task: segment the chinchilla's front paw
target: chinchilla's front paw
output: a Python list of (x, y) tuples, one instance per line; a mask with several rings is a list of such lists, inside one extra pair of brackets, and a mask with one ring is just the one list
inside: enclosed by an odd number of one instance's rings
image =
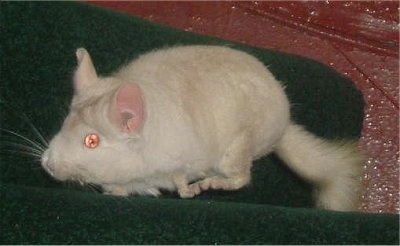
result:
[(122, 196), (125, 197), (129, 195), (129, 193), (126, 188), (119, 186), (109, 186), (105, 187), (103, 186), (104, 191), (103, 194), (110, 195), (118, 196)]

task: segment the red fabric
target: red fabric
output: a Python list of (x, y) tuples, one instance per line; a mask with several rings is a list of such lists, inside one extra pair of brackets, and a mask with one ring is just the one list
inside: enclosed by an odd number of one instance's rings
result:
[(369, 158), (365, 165), (367, 172), (363, 179), (366, 189), (360, 209), (364, 211), (398, 213), (399, 209), (399, 82), (398, 50), (399, 46), (399, 3), (386, 1), (381, 2), (369, 1), (344, 2), (340, 1), (261, 2), (126, 2), (92, 2), (91, 3), (115, 9), (177, 28), (245, 43), (250, 45), (282, 51), (307, 57), (322, 62), (352, 79), (356, 85), (363, 93), (366, 102), (364, 124), (360, 145), (367, 153)]

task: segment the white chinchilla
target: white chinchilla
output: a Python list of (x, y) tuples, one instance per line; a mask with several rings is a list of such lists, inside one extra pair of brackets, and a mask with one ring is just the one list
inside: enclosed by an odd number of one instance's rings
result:
[(317, 207), (335, 210), (355, 210), (359, 180), (363, 159), (354, 144), (336, 144), (317, 137), (290, 121), (289, 102), (281, 85), (260, 61), (246, 53), (226, 47), (212, 46), (180, 46), (151, 52), (141, 56), (108, 77), (99, 77), (86, 50), (80, 47), (76, 52), (78, 63), (74, 78), (74, 95), (69, 112), (60, 131), (51, 141), (48, 148), (42, 155), (42, 166), (57, 180), (72, 180), (100, 185), (106, 193), (116, 195), (142, 194), (159, 195), (159, 189), (176, 190), (182, 198), (190, 198), (208, 189), (236, 190), (250, 183), (252, 161), (273, 151), (297, 174), (315, 186)]

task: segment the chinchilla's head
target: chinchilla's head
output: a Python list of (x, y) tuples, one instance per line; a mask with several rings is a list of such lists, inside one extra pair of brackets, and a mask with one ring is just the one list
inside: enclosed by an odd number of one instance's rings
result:
[(75, 180), (82, 183), (105, 184), (120, 184), (128, 182), (140, 174), (143, 165), (140, 154), (141, 142), (140, 132), (145, 118), (144, 102), (141, 90), (136, 84), (124, 82), (112, 77), (104, 78), (98, 77), (88, 52), (81, 48), (76, 51), (78, 64), (74, 78), (74, 96), (70, 107), (70, 111), (60, 130), (50, 142), (48, 149), (42, 154), (42, 166), (51, 176), (58, 180)]

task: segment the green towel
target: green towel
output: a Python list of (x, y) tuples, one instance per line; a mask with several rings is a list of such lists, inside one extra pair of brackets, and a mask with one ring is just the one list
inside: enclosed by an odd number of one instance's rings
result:
[(0, 2), (0, 54), (1, 58), (0, 85), (1, 150), (0, 154), (1, 186), (0, 190), (1, 212), (0, 243), (5, 244), (350, 244), (399, 244), (398, 215), (327, 211), (312, 208), (310, 186), (298, 178), (273, 155), (266, 156), (256, 162), (252, 170), (253, 180), (250, 186), (237, 191), (210, 191), (190, 200), (179, 199), (175, 193), (168, 193), (159, 198), (130, 196), (125, 198), (102, 195), (92, 187), (84, 187), (71, 183), (60, 183), (54, 180), (40, 167), (40, 158), (24, 155), (26, 140), (16, 136), (11, 131), (39, 142), (38, 131), (48, 140), (58, 131), (67, 112), (72, 95), (72, 75), (76, 65), (75, 50), (80, 46), (88, 49), (99, 73), (105, 75), (142, 53), (156, 48), (190, 44), (202, 44), (223, 45), (246, 51), (260, 59), (285, 86), (292, 105), (293, 119), (317, 135), (331, 139), (358, 138), (362, 127), (363, 111), (363, 97), (350, 80), (321, 64), (307, 59), (283, 53), (251, 47), (224, 40), (194, 34), (169, 28), (130, 16), (76, 2)]

